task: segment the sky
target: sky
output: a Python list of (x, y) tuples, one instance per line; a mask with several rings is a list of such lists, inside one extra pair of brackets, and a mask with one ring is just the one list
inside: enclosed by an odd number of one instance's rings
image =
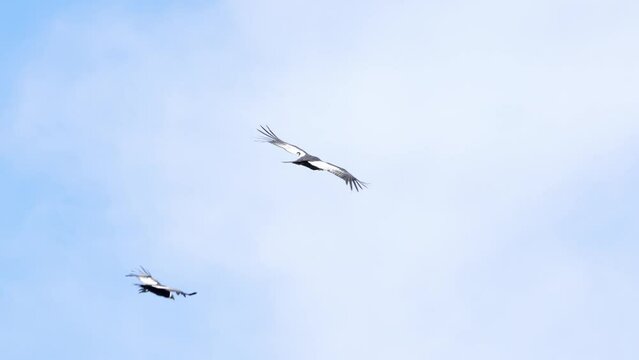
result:
[[(3, 2), (0, 6), (0, 238), (0, 342), (6, 359), (424, 359), (635, 359), (639, 357), (639, 189), (639, 3), (631, 1), (343, 1), (83, 1)], [(255, 142), (260, 124), (267, 124), (283, 139), (344, 168), (371, 185), (362, 192), (353, 192), (337, 177), (288, 164), (291, 155), (271, 145)], [(162, 282), (198, 295), (173, 301), (138, 292), (126, 274), (141, 264)]]

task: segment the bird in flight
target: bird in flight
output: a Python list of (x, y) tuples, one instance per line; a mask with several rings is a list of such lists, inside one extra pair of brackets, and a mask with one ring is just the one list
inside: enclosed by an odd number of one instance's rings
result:
[(139, 287), (139, 293), (151, 292), (156, 295), (172, 299), (174, 300), (174, 294), (181, 295), (185, 297), (190, 296), (197, 294), (198, 292), (186, 293), (178, 289), (171, 288), (160, 283), (160, 282), (153, 278), (151, 274), (144, 267), (140, 266), (140, 269), (137, 273), (133, 272), (125, 276), (130, 277), (137, 277), (141, 284), (134, 284)]
[(295, 161), (285, 161), (288, 163), (304, 166), (312, 170), (325, 170), (341, 178), (350, 186), (351, 190), (355, 189), (357, 191), (367, 186), (367, 183), (361, 181), (356, 178), (345, 169), (324, 161), (317, 157), (309, 154), (299, 147), (281, 140), (269, 127), (259, 126), (262, 128), (257, 130), (264, 136), (258, 139), (260, 141), (267, 142), (279, 147), (298, 157)]

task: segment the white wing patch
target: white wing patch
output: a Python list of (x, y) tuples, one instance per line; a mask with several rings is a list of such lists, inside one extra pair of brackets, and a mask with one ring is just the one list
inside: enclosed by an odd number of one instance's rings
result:
[(349, 173), (343, 169), (329, 163), (325, 162), (321, 160), (317, 160), (315, 161), (309, 161), (309, 163), (316, 167), (320, 168), (320, 169), (328, 171), (336, 175), (341, 176), (345, 173)]
[(286, 143), (282, 143), (284, 144), (277, 144), (275, 145), (279, 146), (284, 149), (288, 152), (297, 156), (300, 157), (307, 155), (307, 153), (303, 150), (300, 148), (293, 145)]
[(154, 286), (159, 285), (159, 282), (153, 278), (149, 276), (139, 275), (138, 278), (140, 282), (146, 285), (149, 285)]
[(357, 191), (368, 185), (360, 181), (351, 174), (346, 170), (342, 168), (332, 164), (326, 162), (321, 160), (317, 160), (315, 161), (309, 161), (310, 164), (320, 169), (325, 170), (341, 178), (350, 186), (351, 190), (354, 188)]
[(265, 136), (259, 140), (263, 141), (268, 142), (285, 150), (290, 153), (299, 157), (307, 155), (307, 153), (302, 149), (292, 144), (286, 142), (282, 140), (278, 137), (274, 133), (268, 126), (266, 128), (262, 126), (258, 131)]

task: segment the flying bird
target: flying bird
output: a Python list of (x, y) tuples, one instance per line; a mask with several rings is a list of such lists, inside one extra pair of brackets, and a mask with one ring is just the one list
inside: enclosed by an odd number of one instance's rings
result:
[(172, 299), (175, 299), (173, 294), (181, 295), (185, 297), (190, 296), (197, 294), (198, 292), (186, 293), (178, 289), (175, 289), (164, 285), (152, 277), (152, 276), (144, 267), (140, 266), (140, 269), (137, 273), (133, 272), (125, 276), (130, 277), (137, 277), (141, 284), (134, 284), (139, 287), (139, 293), (151, 292), (156, 295)]
[(286, 163), (292, 163), (297, 165), (304, 166), (312, 170), (325, 170), (341, 178), (349, 185), (351, 190), (355, 189), (357, 191), (367, 186), (368, 184), (357, 179), (345, 169), (330, 163), (326, 162), (315, 156), (309, 154), (298, 146), (286, 142), (282, 140), (267, 126), (259, 126), (262, 128), (257, 130), (264, 136), (258, 139), (260, 141), (267, 142), (279, 147), (298, 157), (295, 161), (286, 161)]

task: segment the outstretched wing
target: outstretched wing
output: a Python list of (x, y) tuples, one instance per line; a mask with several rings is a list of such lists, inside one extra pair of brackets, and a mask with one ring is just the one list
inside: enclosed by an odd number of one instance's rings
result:
[(288, 152), (299, 157), (303, 156), (308, 154), (304, 150), (292, 144), (286, 142), (282, 140), (278, 137), (274, 133), (268, 126), (265, 127), (260, 125), (261, 129), (256, 129), (264, 136), (258, 139), (259, 141), (268, 142), (274, 145), (282, 148)]
[(187, 293), (184, 292), (180, 290), (172, 290), (178, 295), (182, 295), (184, 297), (188, 296), (192, 296), (196, 294), (197, 294), (197, 292)]
[(355, 188), (356, 192), (368, 186), (368, 184), (359, 180), (356, 178), (346, 170), (340, 167), (324, 161), (320, 160), (316, 160), (314, 161), (309, 161), (310, 164), (322, 170), (325, 170), (339, 177), (345, 181), (349, 185), (351, 189)]
[(144, 267), (140, 266), (138, 273), (133, 272), (125, 276), (130, 277), (137, 277), (142, 284), (147, 285), (153, 286), (162, 285), (155, 279), (154, 279), (150, 273)]

